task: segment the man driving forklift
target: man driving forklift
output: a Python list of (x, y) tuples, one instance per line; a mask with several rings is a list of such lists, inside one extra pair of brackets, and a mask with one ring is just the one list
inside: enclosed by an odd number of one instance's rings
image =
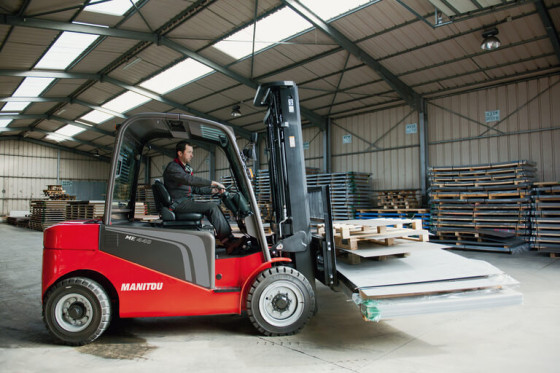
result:
[(190, 163), (194, 155), (193, 146), (186, 141), (180, 141), (176, 146), (176, 158), (167, 165), (163, 174), (164, 184), (173, 200), (173, 211), (177, 213), (188, 212), (200, 213), (204, 215), (214, 227), (216, 232), (216, 236), (226, 249), (227, 254), (234, 254), (244, 250), (247, 242), (246, 237), (236, 238), (232, 235), (232, 230), (228, 222), (223, 213), (216, 203), (212, 202), (195, 201), (192, 194), (201, 194), (205, 195), (214, 194), (222, 195), (225, 191), (224, 185), (218, 182), (194, 176)]

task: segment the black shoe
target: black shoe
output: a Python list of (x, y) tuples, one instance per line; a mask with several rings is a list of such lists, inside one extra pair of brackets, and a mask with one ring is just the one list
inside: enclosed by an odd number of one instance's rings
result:
[(228, 255), (236, 255), (241, 254), (247, 251), (247, 239), (246, 237), (242, 237), (232, 240), (228, 240), (228, 242), (226, 246), (226, 251)]

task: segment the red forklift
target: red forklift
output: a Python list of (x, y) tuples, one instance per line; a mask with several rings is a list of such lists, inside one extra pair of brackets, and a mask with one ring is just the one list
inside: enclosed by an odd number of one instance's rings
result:
[[(267, 336), (289, 335), (300, 331), (317, 310), (315, 293), (317, 280), (334, 289), (343, 289), (356, 300), (360, 293), (360, 284), (337, 271), (329, 191), (327, 187), (307, 188), (297, 85), (284, 81), (261, 85), (256, 92), (254, 105), (267, 108), (265, 120), (272, 212), (270, 231), (266, 233), (246, 162), (252, 151), (240, 151), (231, 128), (216, 122), (183, 114), (151, 113), (132, 116), (120, 126), (115, 141), (103, 220), (71, 221), (60, 223), (45, 230), (42, 275), (43, 318), (48, 330), (57, 340), (70, 345), (82, 345), (94, 341), (105, 331), (113, 318), (240, 314), (245, 311), (258, 331)], [(212, 226), (201, 225), (202, 215), (194, 213), (175, 214), (170, 207), (173, 203), (163, 184), (156, 181), (152, 186), (161, 217), (157, 220), (147, 222), (134, 219), (138, 184), (144, 158), (152, 148), (177, 143), (180, 139), (220, 153), (228, 160), (233, 187), (219, 197), (251, 247), (247, 251), (231, 255), (217, 242)], [(361, 301), (361, 313), (366, 317), (379, 305)], [(313, 223), (324, 226), (324, 234), (312, 233)], [(507, 304), (520, 304), (520, 297), (509, 294)], [(415, 305), (407, 303), (409, 309)]]

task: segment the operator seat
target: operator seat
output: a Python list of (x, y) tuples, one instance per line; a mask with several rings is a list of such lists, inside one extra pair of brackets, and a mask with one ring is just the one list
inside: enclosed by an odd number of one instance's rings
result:
[(162, 222), (158, 225), (169, 227), (186, 228), (197, 229), (202, 228), (201, 221), (204, 215), (200, 213), (189, 212), (175, 213), (172, 209), (173, 202), (171, 197), (164, 184), (157, 178), (152, 186), (152, 189), (157, 209), (160, 214)]

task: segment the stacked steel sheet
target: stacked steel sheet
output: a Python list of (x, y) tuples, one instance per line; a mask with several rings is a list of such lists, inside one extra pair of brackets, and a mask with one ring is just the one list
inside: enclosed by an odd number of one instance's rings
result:
[[(371, 208), (370, 196), (371, 190), (368, 180), (370, 174), (354, 172), (340, 173), (307, 174), (307, 186), (319, 186), (326, 185), (330, 186), (333, 219), (338, 220), (343, 220), (354, 219), (355, 214), (358, 209)], [(261, 211), (265, 216), (265, 213), (270, 216), (270, 203), (271, 199), (270, 188), (270, 180), (268, 170), (259, 170), (257, 175), (253, 179), (253, 186)], [(231, 177), (224, 177), (222, 180), (227, 187), (233, 183)]]
[(371, 189), (368, 181), (370, 174), (355, 172), (346, 172), (342, 173), (334, 173), (307, 175), (307, 186), (321, 186), (326, 185), (330, 186), (331, 202), (333, 220), (343, 220), (354, 219), (355, 214), (358, 209), (371, 208), (370, 196), (371, 194)]
[(358, 209), (355, 216), (356, 219), (377, 219), (381, 218), (406, 219), (422, 219), (422, 225), (424, 229), (429, 229), (430, 225), (430, 221), (431, 217), (429, 209)]
[(459, 248), (477, 250), (515, 252), (527, 249), (530, 235), (530, 216), (531, 208), (530, 197), (531, 187), (535, 177), (535, 164), (524, 160), (513, 162), (464, 166), (432, 167), (429, 172), (430, 186), (431, 225), (433, 232), (440, 241), (453, 244)]
[(532, 226), (531, 247), (542, 252), (549, 253), (554, 256), (560, 253), (560, 182), (544, 182), (535, 184), (532, 190), (532, 205), (533, 207), (531, 220)]

